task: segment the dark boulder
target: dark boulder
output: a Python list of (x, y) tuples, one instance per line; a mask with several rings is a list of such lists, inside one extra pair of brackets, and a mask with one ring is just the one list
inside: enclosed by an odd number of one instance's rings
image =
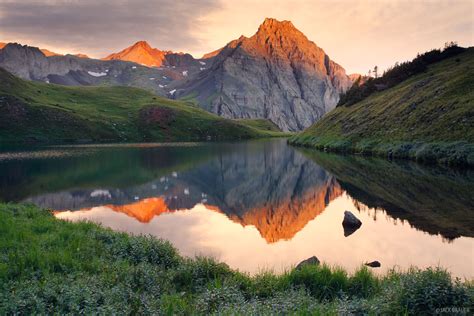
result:
[(344, 236), (346, 237), (352, 234), (361, 227), (362, 223), (356, 216), (349, 211), (345, 211), (344, 214), (344, 218), (342, 223), (344, 230)]
[(370, 267), (375, 268), (381, 267), (381, 263), (378, 261), (371, 261), (373, 262), (365, 263), (365, 265)]
[(301, 269), (303, 266), (308, 265), (319, 265), (320, 263), (319, 259), (315, 256), (313, 256), (300, 262), (296, 267), (296, 269)]

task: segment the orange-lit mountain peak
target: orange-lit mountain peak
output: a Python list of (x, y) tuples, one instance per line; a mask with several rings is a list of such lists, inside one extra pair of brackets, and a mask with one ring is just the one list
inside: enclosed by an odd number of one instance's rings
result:
[(80, 58), (88, 58), (86, 59), (90, 58), (88, 55), (80, 53), (73, 55)]
[(1, 49), (7, 45), (6, 43), (0, 42), (0, 49)]
[(47, 49), (40, 49), (43, 54), (47, 57), (56, 56), (62, 56), (62, 55), (51, 51)]
[(105, 207), (109, 208), (117, 212), (120, 212), (135, 218), (139, 221), (143, 223), (147, 223), (151, 221), (154, 216), (158, 216), (164, 213), (170, 212), (170, 211), (164, 199), (160, 197), (156, 198), (150, 198), (144, 199), (135, 203), (123, 205), (105, 205)]
[(243, 218), (231, 217), (231, 219), (240, 221), (243, 225), (251, 225), (255, 226), (265, 240), (269, 243), (273, 243), (282, 240), (287, 240), (291, 239), (300, 231), (305, 227), (308, 222), (312, 220), (324, 211), (328, 203), (334, 199), (340, 196), (343, 192), (339, 185), (336, 183), (315, 191), (310, 191), (296, 199), (290, 199), (277, 204), (266, 204), (252, 209), (245, 213)]
[(171, 53), (167, 51), (162, 51), (158, 49), (152, 47), (145, 41), (138, 41), (131, 46), (117, 53), (110, 54), (110, 55), (102, 59), (104, 60), (119, 60), (135, 62), (147, 66), (160, 66), (164, 63), (165, 55)]
[(280, 21), (276, 19), (272, 18), (265, 18), (264, 22), (259, 26), (259, 31), (269, 30), (284, 29), (296, 29), (292, 23), (291, 21), (286, 20)]
[(245, 211), (243, 216), (238, 216), (234, 214), (227, 214), (217, 206), (205, 204), (207, 209), (226, 215), (231, 220), (244, 226), (250, 225), (255, 227), (263, 238), (269, 243), (273, 243), (282, 240), (290, 240), (300, 231), (305, 227), (308, 222), (312, 220), (324, 211), (329, 202), (342, 195), (343, 191), (337, 182), (331, 181), (326, 186), (310, 191), (299, 197), (295, 198), (291, 198), (277, 203), (268, 202), (251, 208)]
[(143, 40), (139, 41), (136, 42), (136, 43), (131, 46), (134, 47), (142, 47), (146, 49), (152, 49), (152, 48), (147, 41)]

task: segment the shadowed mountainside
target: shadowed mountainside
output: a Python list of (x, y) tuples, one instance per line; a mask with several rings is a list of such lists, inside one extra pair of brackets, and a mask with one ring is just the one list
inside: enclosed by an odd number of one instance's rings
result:
[(0, 68), (0, 141), (7, 143), (38, 142), (60, 143), (65, 142), (168, 141), (172, 140), (235, 139), (282, 135), (275, 130), (270, 123), (250, 121), (248, 126), (245, 121), (237, 121), (223, 118), (205, 111), (189, 103), (163, 98), (141, 89), (124, 87), (67, 87), (23, 80)]
[(439, 234), (448, 239), (453, 239), (461, 236), (474, 237), (474, 199), (472, 193), (474, 189), (474, 172), (470, 170), (455, 170), (427, 167), (410, 162), (399, 163), (378, 159), (371, 159), (356, 157), (350, 157), (324, 153), (308, 150), (303, 150), (304, 155), (311, 159), (334, 175), (342, 188), (357, 201), (361, 202), (371, 208), (378, 208), (386, 210), (387, 214), (394, 218), (405, 220), (414, 227), (432, 234)]

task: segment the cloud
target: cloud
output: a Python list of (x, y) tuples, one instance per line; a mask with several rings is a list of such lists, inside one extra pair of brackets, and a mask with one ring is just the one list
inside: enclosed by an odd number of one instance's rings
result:
[(0, 0), (0, 40), (19, 42), (38, 45), (76, 52), (84, 52), (101, 57), (113, 51), (120, 50), (138, 40), (148, 40), (151, 45), (162, 49), (185, 50), (191, 47), (201, 49), (203, 44), (197, 35), (202, 25), (200, 21), (201, 16), (219, 8), (218, 0), (129, 0), (107, 1), (99, 0), (63, 1), (33, 0), (11, 1)]
[(139, 40), (147, 40), (153, 46), (161, 49), (190, 52), (197, 56), (215, 50), (241, 35), (252, 36), (266, 16), (284, 20), (289, 20), (327, 53), (334, 60), (351, 72), (365, 73), (376, 64), (382, 70), (398, 61), (410, 60), (419, 52), (443, 46), (444, 42), (454, 40), (465, 46), (474, 45), (472, 13), (474, 9), (473, 0), (426, 0), (422, 1), (396, 0), (291, 0), (127, 0), (68, 0), (34, 0), (10, 1), (0, 0), (0, 41), (13, 41), (37, 46), (61, 53), (85, 53), (94, 57), (101, 57), (120, 50)]
[(446, 41), (458, 41), (460, 45), (469, 46), (474, 44), (474, 33), (473, 22), (474, 2), (470, 0), (423, 0), (416, 1), (406, 0), (293, 0), (241, 0), (237, 1), (223, 1), (221, 9), (210, 12), (205, 18), (205, 27), (201, 34), (201, 39), (208, 43), (208, 47), (216, 48), (241, 35), (251, 36), (265, 17), (272, 17), (282, 20), (289, 20), (311, 40), (326, 51), (330, 57), (351, 72), (367, 73), (368, 69), (378, 65), (380, 69), (384, 69), (398, 61), (404, 61), (415, 57), (418, 52), (423, 52), (433, 48), (442, 47)]

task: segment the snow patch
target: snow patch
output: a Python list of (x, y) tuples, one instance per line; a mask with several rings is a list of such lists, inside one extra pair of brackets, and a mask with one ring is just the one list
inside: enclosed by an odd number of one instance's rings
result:
[(149, 80), (155, 80), (155, 78), (149, 78)]
[(176, 89), (172, 89), (174, 90), (169, 91), (170, 95), (174, 95), (174, 94), (176, 91)]
[(164, 88), (164, 85), (159, 84), (160, 89), (161, 88)]
[(202, 61), (200, 61), (201, 66), (202, 65), (206, 65), (206, 63)]
[(162, 76), (163, 79), (167, 79), (167, 77), (166, 76)]
[(90, 197), (105, 197), (110, 199), (111, 197), (111, 195), (109, 191), (107, 190), (94, 190), (94, 191), (90, 193)]
[(202, 71), (206, 69), (205, 67), (200, 67), (200, 71)]
[(188, 71), (186, 70), (184, 71), (182, 71), (183, 76), (188, 76)]
[(88, 74), (95, 77), (100, 77), (105, 76), (108, 74), (105, 72), (98, 72), (88, 71)]
[(132, 69), (136, 69), (137, 67), (136, 66), (132, 66)]

